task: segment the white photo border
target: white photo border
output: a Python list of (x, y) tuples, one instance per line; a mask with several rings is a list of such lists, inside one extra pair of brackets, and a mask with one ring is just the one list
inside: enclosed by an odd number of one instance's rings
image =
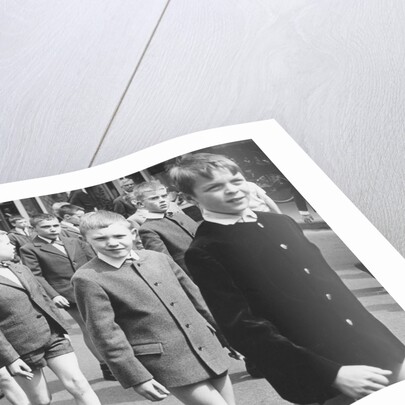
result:
[[(119, 159), (87, 169), (59, 175), (5, 184), (0, 184), (0, 202), (4, 202), (84, 188), (103, 183), (140, 171), (178, 156), (212, 146), (252, 139), (257, 145), (311, 205), (346, 245), (371, 272), (399, 305), (405, 310), (405, 260), (400, 254), (323, 172), (274, 119), (207, 130), (175, 138)], [(405, 393), (405, 381), (387, 388), (357, 402), (362, 405), (377, 405), (383, 401), (392, 405), (399, 404)]]

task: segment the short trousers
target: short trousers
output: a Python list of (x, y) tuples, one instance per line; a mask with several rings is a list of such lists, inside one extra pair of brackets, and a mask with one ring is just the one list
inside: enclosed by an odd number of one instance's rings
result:
[(73, 348), (68, 338), (65, 337), (62, 333), (56, 332), (52, 332), (49, 340), (46, 345), (36, 350), (23, 355), (22, 354), (20, 358), (32, 369), (39, 369), (45, 367), (47, 364), (47, 360), (56, 357), (73, 352)]

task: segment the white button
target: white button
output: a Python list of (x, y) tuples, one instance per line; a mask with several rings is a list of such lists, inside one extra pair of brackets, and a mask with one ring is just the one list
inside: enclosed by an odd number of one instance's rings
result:
[(310, 274), (311, 273), (309, 269), (308, 268), (304, 268), (304, 272), (308, 274)]
[(325, 295), (328, 300), (332, 300), (332, 295), (331, 294), (327, 294)]
[(281, 248), (286, 250), (288, 247), (286, 244), (280, 244), (280, 246)]
[(353, 321), (351, 319), (347, 319), (345, 320), (348, 325), (353, 326)]

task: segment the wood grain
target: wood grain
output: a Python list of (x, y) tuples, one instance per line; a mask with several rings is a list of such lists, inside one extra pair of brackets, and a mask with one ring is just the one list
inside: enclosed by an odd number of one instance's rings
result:
[(404, 136), (405, 78), (403, 71), (405, 56), (405, 4), (401, 1), (360, 0), (355, 2), (298, 0), (292, 1), (229, 0), (220, 2), (213, 0), (179, 0), (171, 3), (94, 162), (101, 163), (130, 153), (160, 141), (191, 132), (214, 127), (271, 118), (276, 119), (401, 252), (405, 254), (404, 186), (404, 163), (405, 140)]
[(0, 181), (4, 182), (43, 176), (87, 167), (105, 131), (168, 0), (156, 0), (78, 1), (29, 0), (25, 1), (3, 1), (0, 14), (0, 142), (1, 148)]

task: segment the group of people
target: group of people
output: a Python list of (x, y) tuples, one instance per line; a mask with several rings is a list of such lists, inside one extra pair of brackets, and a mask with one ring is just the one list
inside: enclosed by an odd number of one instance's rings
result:
[[(40, 214), (30, 217), (30, 228), (23, 217), (12, 218), (13, 232), (0, 234), (0, 386), (13, 404), (49, 404), (51, 399), (42, 370), (48, 364), (79, 405), (100, 404), (99, 400), (81, 372), (67, 334), (67, 327), (59, 311), (64, 308), (80, 327), (87, 346), (99, 362), (104, 378), (117, 380), (125, 388), (131, 388), (151, 401), (159, 401), (171, 394), (188, 405), (235, 405), (235, 400), (229, 373), (229, 353), (245, 356), (284, 399), (297, 404), (348, 404), (405, 377), (405, 347), (388, 329), (365, 309), (328, 265), (318, 248), (309, 241), (295, 222), (281, 213), (276, 204), (246, 179), (235, 162), (221, 155), (197, 153), (179, 157), (169, 171), (170, 178), (186, 199), (200, 208), (203, 220), (199, 225), (170, 200), (166, 187), (157, 181), (149, 181), (136, 186), (131, 179), (121, 179), (126, 194), (114, 201), (114, 211), (85, 211), (84, 207), (67, 204), (58, 207), (57, 214)], [(15, 252), (22, 261), (14, 259)]]

